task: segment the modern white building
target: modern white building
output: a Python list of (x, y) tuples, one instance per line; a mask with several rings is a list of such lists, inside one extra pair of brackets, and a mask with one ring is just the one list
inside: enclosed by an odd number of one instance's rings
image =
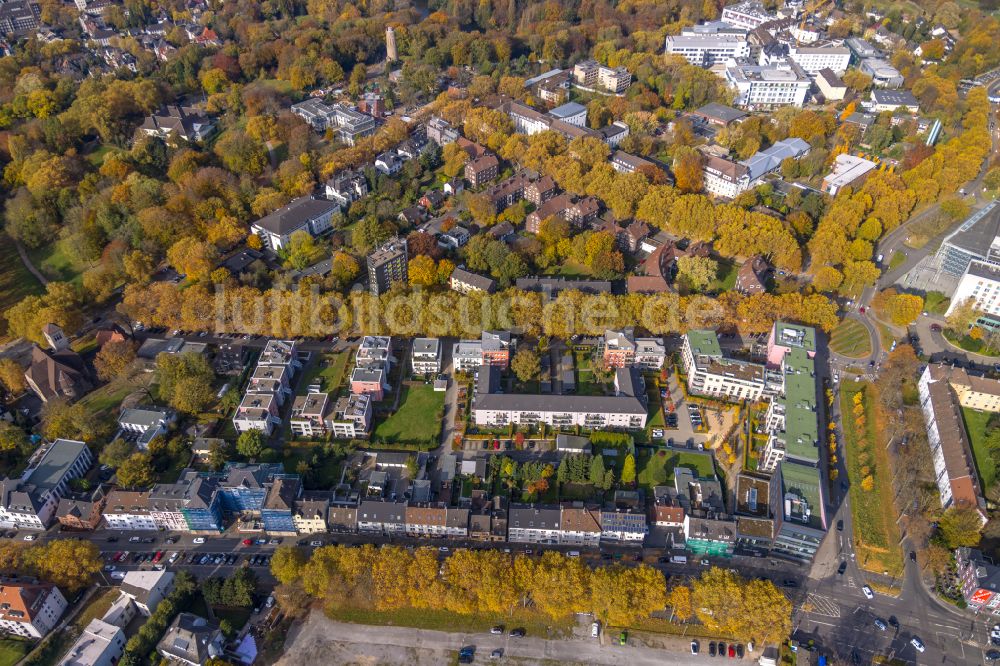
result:
[(58, 662), (58, 666), (115, 666), (119, 661), (123, 653), (127, 638), (122, 628), (101, 619), (94, 618), (88, 624), (64, 657)]
[(821, 190), (834, 196), (844, 187), (854, 184), (859, 184), (874, 170), (878, 167), (876, 163), (863, 158), (847, 154), (841, 154), (836, 157), (830, 174), (824, 177)]
[(581, 128), (586, 126), (587, 112), (587, 108), (579, 103), (573, 102), (568, 102), (549, 111), (549, 115), (557, 119)]
[(762, 365), (730, 359), (724, 356), (714, 331), (689, 331), (682, 339), (681, 362), (687, 376), (689, 390), (697, 394), (724, 398), (729, 400), (740, 401), (744, 400), (755, 401), (762, 397), (766, 387), (765, 370)]
[(49, 583), (2, 579), (0, 583), (0, 631), (17, 636), (32, 638), (44, 638), (56, 625), (68, 606), (67, 602), (57, 587)]
[(740, 59), (749, 58), (751, 54), (750, 44), (745, 34), (711, 34), (697, 33), (686, 30), (679, 35), (667, 35), (665, 42), (665, 51), (667, 55), (678, 55), (684, 57), (690, 64), (705, 68), (725, 63), (730, 59)]
[(174, 578), (174, 573), (166, 570), (159, 571), (152, 570), (150, 571), (130, 571), (126, 573), (120, 587), (121, 593), (131, 599), (142, 615), (149, 617), (156, 609), (160, 603), (173, 590)]
[(31, 459), (27, 470), (17, 479), (7, 478), (0, 482), (0, 526), (33, 529), (45, 529), (51, 524), (60, 499), (67, 491), (71, 480), (84, 476), (93, 462), (93, 456), (85, 443), (80, 441), (59, 439), (51, 444), (40, 449)]
[(754, 0), (748, 0), (743, 2), (723, 8), (721, 20), (730, 25), (752, 31), (763, 24), (777, 19), (777, 16), (767, 12), (761, 3)]
[(108, 529), (128, 531), (157, 530), (158, 526), (151, 513), (149, 503), (149, 492), (129, 491), (114, 489), (108, 495), (103, 513), (103, 517)]
[(969, 264), (965, 272), (961, 277), (955, 290), (952, 295), (949, 307), (946, 316), (950, 315), (956, 308), (970, 300), (977, 311), (981, 313), (978, 323), (992, 329), (1000, 326), (1000, 266), (973, 259)]
[(844, 46), (829, 45), (817, 46), (804, 46), (790, 45), (778, 42), (772, 42), (761, 49), (757, 63), (763, 66), (780, 64), (784, 60), (789, 59), (795, 62), (810, 76), (815, 76), (820, 70), (827, 69), (841, 75), (848, 67), (851, 57), (851, 50)]
[(441, 344), (439, 338), (416, 338), (413, 342), (411, 350), (411, 356), (412, 370), (414, 374), (420, 374), (429, 375), (439, 373), (441, 369)]
[(294, 200), (285, 206), (252, 223), (251, 232), (259, 236), (265, 246), (275, 251), (287, 246), (292, 235), (298, 231), (304, 231), (315, 237), (328, 232), (332, 229), (331, 221), (333, 214), (340, 210), (340, 206), (337, 202), (305, 196)]
[(136, 408), (132, 408), (124, 410), (119, 419), (119, 425), (122, 430), (135, 436), (139, 449), (146, 449), (150, 441), (157, 436), (166, 432), (168, 426), (173, 420), (173, 415), (165, 410), (159, 410)]
[(781, 62), (768, 65), (741, 64), (736, 61), (729, 61), (726, 70), (726, 79), (729, 85), (737, 90), (738, 94), (735, 105), (750, 108), (768, 108), (780, 106), (789, 106), (803, 107), (812, 81), (802, 68), (793, 61), (787, 59)]
[(327, 425), (330, 432), (334, 438), (345, 439), (357, 439), (367, 437), (371, 429), (372, 419), (372, 395), (361, 393), (352, 393), (348, 396), (339, 398), (335, 406), (333, 418), (328, 421)]
[(618, 368), (615, 377), (616, 396), (539, 395), (506, 394), (500, 392), (500, 375), (498, 366), (481, 367), (473, 414), (477, 426), (536, 425), (542, 423), (557, 427), (570, 427), (577, 426), (587, 429), (610, 429), (617, 428), (632, 430), (645, 428), (648, 410), (644, 402), (645, 392), (641, 375), (632, 368)]
[(881, 58), (868, 58), (861, 60), (858, 69), (863, 73), (872, 77), (872, 85), (881, 88), (898, 88), (903, 85), (904, 79), (901, 73), (886, 60)]

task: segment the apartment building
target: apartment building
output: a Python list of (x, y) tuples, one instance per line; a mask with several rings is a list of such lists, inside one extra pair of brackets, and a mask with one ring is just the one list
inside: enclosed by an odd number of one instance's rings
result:
[(591, 89), (599, 88), (612, 93), (621, 94), (631, 83), (631, 75), (625, 67), (612, 68), (602, 65), (593, 60), (586, 60), (575, 64), (573, 72), (573, 80), (578, 86)]
[(961, 407), (987, 412), (1000, 412), (1000, 381), (981, 375), (970, 374), (965, 368), (940, 365), (934, 371), (946, 380), (954, 393)]
[(359, 532), (380, 534), (389, 536), (394, 535), (404, 535), (406, 530), (406, 512), (407, 506), (405, 501), (388, 501), (366, 500), (360, 503), (357, 510), (357, 528)]
[(319, 437), (325, 434), (328, 430), (326, 422), (330, 407), (328, 394), (324, 392), (310, 392), (305, 395), (296, 396), (293, 402), (289, 419), (289, 425), (293, 435), (301, 437)]
[(780, 505), (775, 512), (776, 528), (772, 553), (807, 563), (811, 562), (824, 538), (828, 527), (824, 497), (825, 482), (818, 468), (788, 460), (778, 464), (772, 482), (778, 484)]
[(160, 571), (153, 570), (149, 571), (128, 571), (122, 581), (120, 587), (121, 594), (130, 598), (143, 616), (149, 617), (173, 589), (175, 573), (165, 570)]
[(58, 661), (58, 666), (115, 666), (119, 661), (123, 653), (127, 638), (122, 628), (101, 619), (94, 618), (87, 625), (66, 654)]
[(600, 512), (601, 540), (606, 542), (641, 543), (648, 532), (648, 524), (645, 512), (627, 510), (611, 509), (605, 509)]
[(851, 57), (851, 51), (846, 47), (829, 44), (818, 46), (797, 46), (774, 41), (764, 46), (761, 50), (758, 61), (761, 66), (777, 65), (788, 59), (792, 60), (809, 75), (815, 77), (820, 71), (825, 69), (830, 70), (837, 74), (843, 74), (848, 67)]
[(513, 504), (509, 507), (507, 530), (507, 540), (512, 543), (559, 544), (562, 532), (561, 525), (562, 512), (560, 508), (540, 505), (523, 505)]
[(157, 530), (158, 526), (151, 513), (150, 508), (148, 491), (127, 491), (116, 489), (109, 492), (103, 513), (104, 519), (108, 529), (126, 531)]
[(348, 396), (339, 398), (334, 409), (334, 416), (328, 425), (333, 438), (350, 439), (366, 438), (370, 432), (372, 424), (372, 400), (371, 395), (352, 393)]
[(703, 163), (703, 185), (705, 190), (712, 195), (723, 198), (732, 199), (750, 188), (750, 169), (743, 164), (713, 155), (705, 155)]
[(292, 518), (296, 534), (318, 534), (328, 532), (329, 493), (316, 493), (311, 495), (305, 495), (295, 500), (293, 509)]
[(707, 34), (686, 29), (679, 35), (670, 35), (666, 37), (666, 54), (684, 57), (691, 64), (699, 67), (708, 68), (718, 64), (723, 64), (732, 59), (742, 59), (749, 58), (751, 54), (750, 45), (746, 34), (735, 34), (729, 33)]
[(428, 140), (432, 141), (439, 146), (443, 146), (449, 143), (455, 142), (459, 138), (459, 134), (448, 122), (441, 118), (436, 116), (432, 116), (426, 125), (426, 133)]
[(419, 375), (427, 375), (436, 374), (441, 371), (442, 352), (440, 339), (436, 338), (414, 338), (411, 349), (411, 357), (412, 373)]
[(466, 163), (464, 169), (464, 176), (472, 188), (478, 188), (497, 178), (499, 171), (499, 162), (495, 155), (487, 154), (472, 160)]
[(60, 499), (68, 492), (70, 480), (84, 476), (93, 462), (93, 456), (85, 443), (79, 441), (59, 439), (43, 447), (33, 455), (28, 464), (28, 469), (17, 479), (7, 478), (0, 482), (0, 526), (33, 529), (45, 529), (53, 522)]
[(768, 434), (768, 441), (760, 456), (758, 467), (761, 471), (773, 471), (782, 460), (815, 467), (819, 460), (819, 435), (815, 359), (816, 349), (814, 329), (777, 321), (772, 328), (768, 340), (766, 370), (776, 379), (771, 382), (781, 387), (771, 401), (764, 418)]
[(682, 340), (681, 361), (688, 379), (688, 390), (696, 394), (723, 398), (738, 401), (744, 400), (757, 401), (763, 396), (766, 385), (764, 367), (758, 364), (734, 360), (723, 355), (716, 333), (710, 330), (689, 331)]
[(602, 355), (605, 368), (613, 368), (634, 367), (649, 370), (657, 370), (662, 368), (666, 356), (666, 352), (662, 339), (656, 338), (635, 338), (633, 329), (628, 328), (620, 330), (605, 330), (602, 340)]
[(726, 69), (726, 82), (737, 91), (736, 105), (749, 108), (771, 108), (781, 106), (803, 107), (812, 81), (804, 70), (792, 60), (787, 59), (778, 63), (763, 65), (742, 64), (731, 60)]
[(334, 214), (340, 210), (340, 206), (337, 202), (308, 196), (304, 196), (294, 200), (285, 206), (259, 219), (251, 224), (251, 232), (259, 236), (264, 246), (274, 251), (287, 247), (293, 234), (299, 231), (305, 232), (314, 237), (327, 233), (332, 229), (331, 221)]
[(0, 630), (8, 634), (29, 638), (39, 639), (45, 637), (57, 624), (68, 606), (67, 602), (57, 587), (51, 584), (27, 579), (8, 578), (0, 580)]
[(634, 369), (618, 368), (615, 380), (616, 396), (538, 395), (500, 394), (499, 368), (492, 366), (481, 369), (473, 414), (476, 424), (482, 426), (535, 425), (539, 423), (560, 427), (579, 426), (588, 429), (621, 428), (631, 430), (645, 428), (647, 411), (644, 401), (645, 390), (642, 378)]
[(391, 240), (367, 257), (367, 265), (369, 281), (369, 288), (372, 294), (377, 296), (389, 291), (394, 284), (408, 284), (408, 265), (407, 244), (405, 239), (396, 238)]
[(951, 372), (947, 367), (939, 365), (927, 365), (918, 382), (918, 393), (927, 431), (928, 441), (942, 508), (946, 509), (951, 507), (972, 508), (979, 512), (983, 523), (986, 519), (986, 506), (976, 470), (970, 442), (965, 427), (957, 395), (950, 386)]
[(366, 196), (369, 192), (367, 179), (362, 172), (348, 169), (337, 173), (325, 183), (325, 197), (337, 203), (343, 208), (347, 208), (352, 203)]
[(752, 31), (766, 23), (776, 20), (777, 16), (766, 11), (762, 3), (755, 0), (748, 0), (737, 4), (725, 7), (722, 12), (721, 21), (732, 26)]
[(485, 293), (493, 293), (496, 288), (496, 282), (492, 278), (475, 273), (460, 267), (454, 270), (449, 280), (449, 285), (452, 290), (460, 293), (467, 294), (478, 291)]
[(970, 609), (977, 613), (986, 612), (996, 615), (1000, 606), (1000, 567), (991, 559), (987, 557), (978, 549), (963, 547), (955, 550), (956, 571), (961, 591), (964, 599)]
[(274, 394), (245, 393), (233, 417), (233, 425), (238, 433), (257, 429), (269, 437), (273, 431), (275, 426), (280, 424), (279, 401)]

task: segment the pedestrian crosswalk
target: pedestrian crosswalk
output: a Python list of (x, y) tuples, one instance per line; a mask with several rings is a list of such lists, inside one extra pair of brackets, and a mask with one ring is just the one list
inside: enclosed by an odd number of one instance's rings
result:
[(799, 608), (800, 612), (829, 617), (837, 618), (841, 616), (841, 610), (839, 605), (829, 598), (824, 596), (813, 593), (808, 593), (806, 598)]

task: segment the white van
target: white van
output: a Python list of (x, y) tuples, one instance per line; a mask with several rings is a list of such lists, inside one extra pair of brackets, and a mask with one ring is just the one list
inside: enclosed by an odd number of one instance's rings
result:
[(600, 633), (600, 626), (601, 626), (599, 621), (595, 620), (592, 624), (591, 630), (591, 634), (592, 638), (598, 638)]
[(568, 557), (577, 557), (581, 556), (579, 551), (572, 550), (574, 551), (569, 551), (567, 554)]
[(675, 555), (670, 557), (670, 562), (676, 564), (687, 564), (687, 557), (683, 555)]

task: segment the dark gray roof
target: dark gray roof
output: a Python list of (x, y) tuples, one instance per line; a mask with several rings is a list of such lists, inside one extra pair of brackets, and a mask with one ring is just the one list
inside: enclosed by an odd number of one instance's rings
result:
[(949, 244), (966, 251), (976, 256), (985, 257), (994, 241), (1000, 234), (1000, 205), (993, 205), (976, 214), (981, 215), (978, 220), (969, 219), (955, 232), (944, 240), (943, 244)]
[(717, 103), (710, 103), (696, 110), (695, 113), (704, 117), (716, 119), (727, 124), (739, 119), (747, 116), (746, 112)]
[(363, 501), (358, 508), (357, 513), (357, 521), (362, 522), (389, 523), (401, 524), (405, 523), (406, 502), (376, 501)]
[(602, 280), (570, 280), (563, 278), (551, 278), (531, 277), (529, 278), (518, 278), (515, 283), (516, 289), (527, 291), (540, 291), (554, 293), (566, 290), (575, 290), (585, 293), (611, 293), (612, 286), (610, 281)]
[(534, 529), (553, 530), (560, 529), (561, 511), (560, 507), (551, 507), (531, 505), (511, 505), (508, 518), (508, 528), (519, 529)]
[[(490, 411), (524, 411), (614, 413), (646, 415), (646, 408), (634, 393), (634, 387), (631, 395), (601, 396), (514, 394), (501, 394), (493, 392), (499, 387), (499, 369), (492, 366), (481, 370), (476, 399), (476, 409)], [(626, 371), (628, 386), (632, 385), (631, 372)], [(627, 390), (623, 387), (622, 393)]]
[(879, 104), (894, 104), (908, 106), (919, 106), (919, 102), (911, 92), (904, 90), (897, 90), (877, 89), (872, 91), (872, 99)]
[(339, 205), (335, 202), (306, 196), (294, 200), (284, 207), (258, 220), (254, 224), (272, 233), (283, 235), (291, 232), (299, 228), (308, 221), (339, 210)]
[(192, 663), (203, 664), (212, 656), (221, 656), (220, 632), (217, 626), (198, 616), (190, 613), (182, 612), (175, 619), (157, 646), (157, 651), (164, 655)]

